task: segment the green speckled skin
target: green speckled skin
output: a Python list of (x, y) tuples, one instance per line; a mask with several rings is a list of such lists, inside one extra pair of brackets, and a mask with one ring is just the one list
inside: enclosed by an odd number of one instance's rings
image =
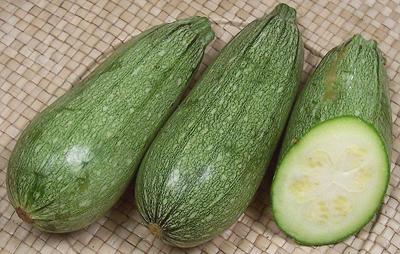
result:
[(210, 239), (230, 226), (245, 210), (258, 187), (285, 124), (297, 90), (303, 62), (303, 47), (298, 29), (295, 22), (295, 10), (281, 3), (271, 14), (248, 25), (226, 46), (195, 87), (162, 129), (149, 149), (139, 169), (135, 190), (137, 207), (146, 222), (157, 224), (161, 230), (161, 238), (170, 244), (182, 247), (194, 246)]
[[(366, 40), (360, 35), (355, 35), (352, 39), (333, 49), (325, 56), (309, 79), (305, 87), (296, 102), (286, 132), (280, 156), (280, 161), (284, 160), (285, 156), (296, 143), (315, 126), (334, 118), (340, 118), (357, 117), (370, 125), (382, 138), (382, 147), (386, 150), (387, 158), (387, 183), (389, 182), (390, 168), (390, 157), (392, 140), (391, 115), (390, 102), (388, 96), (388, 81), (383, 58), (376, 42)], [(340, 239), (322, 244), (329, 244), (342, 241), (362, 228), (354, 228), (354, 232), (349, 232)], [(366, 218), (365, 225), (375, 215), (370, 213)], [(313, 245), (317, 243), (298, 241), (305, 245)], [(273, 181), (271, 195), (274, 196), (274, 183)], [(379, 209), (380, 204), (371, 204)], [(382, 200), (386, 191), (382, 189)], [(272, 208), (274, 208), (274, 198), (272, 198)]]
[(10, 158), (7, 174), (7, 183), (9, 198), (14, 208), (22, 208), (33, 219), (33, 225), (44, 231), (61, 233), (81, 229), (103, 215), (119, 198), (134, 174), (148, 146), (161, 126), (170, 115), (176, 105), (188, 82), (201, 60), (206, 46), (214, 37), (207, 18), (194, 17), (150, 29), (122, 46), (87, 78), (73, 88), (37, 116), (22, 133)]
[(309, 79), (305, 88), (300, 95), (296, 103), (290, 118), (281, 153), (282, 157), (289, 150), (291, 146), (313, 127), (319, 123), (332, 118), (343, 116), (355, 116), (373, 125), (380, 134), (386, 146), (387, 152), (390, 156), (392, 138), (391, 127), (391, 117), (390, 104), (388, 96), (388, 81), (386, 71), (384, 67), (384, 60), (379, 50), (375, 41), (371, 41), (365, 40), (361, 35), (357, 35), (342, 45), (331, 50), (322, 60), (315, 71)]

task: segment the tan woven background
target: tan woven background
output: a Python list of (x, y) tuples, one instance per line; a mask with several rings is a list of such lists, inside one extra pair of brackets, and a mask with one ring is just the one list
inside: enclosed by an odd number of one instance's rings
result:
[[(44, 0), (27, 1), (19, 0), (0, 0), (0, 252), (31, 253), (116, 253), (182, 253), (182, 250), (172, 248), (155, 239), (141, 223), (140, 217), (133, 206), (132, 189), (128, 191), (118, 204), (103, 218), (84, 230), (64, 235), (52, 235), (40, 232), (19, 219), (7, 198), (5, 182), (8, 159), (20, 132), (33, 116), (60, 96), (95, 65), (103, 55), (110, 51), (117, 45), (153, 25), (192, 15), (208, 16), (213, 22), (217, 38), (208, 49), (201, 70), (214, 58), (217, 53), (244, 25), (270, 11), (276, 5), (276, 1), (214, 0), (157, 1), (101, 0), (78, 1)], [(398, 162), (400, 147), (400, 120), (398, 116), (400, 105), (400, 0), (308, 1), (297, 1), (287, 3), (298, 10), (298, 20), (306, 47), (304, 79), (327, 51), (352, 35), (360, 32), (367, 37), (376, 39), (387, 58), (387, 67), (390, 80), (390, 95), (392, 103), (394, 129), (394, 139), (392, 159), (392, 174), (389, 189), (379, 216), (358, 234), (339, 244), (317, 248), (301, 247), (283, 235), (272, 220), (267, 198), (268, 188), (264, 186), (251, 206), (235, 225), (212, 241), (196, 248), (185, 250), (189, 253), (356, 253), (400, 253), (400, 172)]]

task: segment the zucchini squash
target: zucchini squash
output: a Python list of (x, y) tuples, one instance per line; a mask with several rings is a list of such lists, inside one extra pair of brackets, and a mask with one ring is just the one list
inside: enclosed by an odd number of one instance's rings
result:
[(359, 34), (345, 43), (331, 50), (323, 59), (309, 79), (305, 88), (296, 103), (285, 136), (278, 168), (275, 174), (272, 186), (272, 204), (274, 217), (280, 228), (299, 242), (308, 245), (320, 245), (338, 242), (357, 232), (368, 223), (380, 206), (388, 185), (390, 169), (391, 133), (391, 115), (388, 94), (388, 83), (383, 58), (375, 41), (368, 41)]
[(197, 245), (210, 239), (230, 226), (246, 209), (257, 189), (288, 117), (297, 90), (302, 69), (303, 51), (300, 35), (295, 21), (296, 11), (285, 4), (279, 4), (271, 14), (253, 22), (243, 29), (221, 52), (199, 82), (163, 127), (148, 150), (140, 166), (135, 187), (136, 203), (139, 211), (151, 232), (170, 244), (182, 247), (189, 247)]
[(172, 112), (193, 73), (201, 61), (205, 47), (213, 39), (213, 33), (207, 19), (202, 17), (194, 17), (154, 27), (124, 44), (90, 75), (34, 118), (21, 135), (10, 158), (7, 174), (7, 186), (9, 199), (22, 219), (45, 231), (60, 233), (81, 229), (103, 215), (119, 198), (134, 174), (149, 144), (161, 126)]

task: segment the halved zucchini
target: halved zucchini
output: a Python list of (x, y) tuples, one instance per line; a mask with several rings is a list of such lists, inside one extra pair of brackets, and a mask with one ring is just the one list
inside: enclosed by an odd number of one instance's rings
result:
[(374, 215), (380, 206), (387, 188), (390, 173), (391, 127), (391, 115), (388, 94), (388, 83), (383, 59), (375, 41), (365, 40), (361, 35), (356, 35), (352, 39), (333, 49), (324, 57), (310, 78), (295, 104), (286, 132), (278, 165), (272, 185), (272, 204), (274, 217), (279, 227), (299, 242), (308, 245), (318, 245), (335, 243), (360, 230)]

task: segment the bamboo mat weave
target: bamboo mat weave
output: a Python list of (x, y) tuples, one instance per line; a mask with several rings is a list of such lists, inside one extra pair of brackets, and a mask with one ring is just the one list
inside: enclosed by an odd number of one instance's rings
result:
[(40, 232), (20, 220), (9, 203), (6, 192), (6, 171), (8, 159), (20, 132), (35, 115), (61, 95), (80, 79), (117, 45), (146, 29), (154, 25), (193, 15), (208, 16), (212, 21), (217, 38), (209, 47), (199, 73), (201, 73), (222, 47), (246, 24), (272, 10), (278, 2), (270, 0), (210, 0), (161, 1), (98, 0), (37, 0), (33, 1), (15, 0), (0, 0), (0, 253), (185, 253), (374, 253), (400, 253), (400, 171), (398, 162), (400, 149), (400, 118), (398, 117), (400, 106), (400, 0), (306, 1), (282, 1), (297, 9), (298, 21), (306, 47), (303, 81), (327, 51), (347, 39), (355, 33), (362, 33), (365, 37), (376, 39), (385, 55), (390, 82), (390, 94), (392, 110), (394, 142), (392, 156), (392, 175), (384, 204), (377, 217), (359, 233), (338, 244), (315, 248), (299, 246), (281, 232), (273, 221), (269, 204), (267, 183), (263, 184), (255, 200), (236, 224), (212, 241), (195, 248), (184, 250), (172, 248), (155, 239), (141, 223), (141, 218), (133, 206), (132, 189), (128, 190), (124, 196), (107, 215), (84, 230), (64, 235), (54, 235)]

